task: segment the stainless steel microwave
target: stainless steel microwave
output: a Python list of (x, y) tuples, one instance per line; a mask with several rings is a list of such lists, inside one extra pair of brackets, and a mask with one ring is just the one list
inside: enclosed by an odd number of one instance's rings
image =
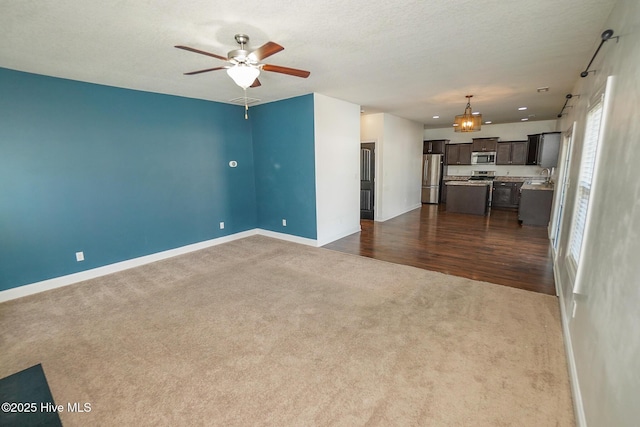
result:
[(496, 160), (496, 152), (472, 152), (471, 159), (471, 165), (478, 165), (495, 164)]

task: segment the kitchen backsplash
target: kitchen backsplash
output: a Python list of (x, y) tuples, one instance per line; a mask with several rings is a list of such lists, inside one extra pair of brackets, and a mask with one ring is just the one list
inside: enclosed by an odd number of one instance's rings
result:
[(513, 166), (501, 165), (464, 165), (462, 166), (448, 166), (445, 170), (445, 175), (451, 175), (470, 176), (473, 170), (480, 170), (495, 171), (497, 176), (508, 176), (531, 177), (539, 177), (544, 169), (538, 166), (533, 166), (517, 165)]

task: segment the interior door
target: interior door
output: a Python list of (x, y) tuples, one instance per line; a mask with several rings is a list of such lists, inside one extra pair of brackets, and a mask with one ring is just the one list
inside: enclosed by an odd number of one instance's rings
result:
[(361, 180), (360, 201), (361, 219), (374, 219), (374, 198), (375, 188), (374, 184), (375, 180), (375, 143), (361, 143), (360, 164), (360, 174)]

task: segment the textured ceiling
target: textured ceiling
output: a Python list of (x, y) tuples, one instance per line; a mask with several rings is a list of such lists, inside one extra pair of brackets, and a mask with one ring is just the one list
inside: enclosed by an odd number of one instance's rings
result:
[[(463, 113), (467, 94), (473, 94), (472, 107), (494, 123), (515, 122), (532, 114), (530, 120), (555, 119), (575, 82), (595, 51), (606, 19), (616, 0), (390, 0), (270, 0), (235, 2), (208, 0), (108, 0), (0, 0), (0, 67), (101, 84), (223, 102), (243, 96), (243, 91), (222, 71), (186, 76), (182, 73), (226, 64), (221, 60), (173, 48), (178, 43), (222, 55), (238, 47), (233, 37), (237, 32), (250, 35), (250, 50), (272, 40), (286, 48), (262, 62), (312, 71), (308, 79), (266, 72), (260, 75), (261, 87), (248, 89), (248, 96), (262, 103), (315, 92), (361, 105), (365, 112), (386, 112), (434, 127), (450, 127), (454, 115)], [(535, 88), (549, 86), (547, 93), (538, 93)], [(523, 105), (529, 108), (524, 112), (516, 110)]]

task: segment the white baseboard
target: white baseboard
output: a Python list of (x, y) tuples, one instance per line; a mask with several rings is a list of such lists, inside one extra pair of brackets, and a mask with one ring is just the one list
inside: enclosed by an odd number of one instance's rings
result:
[(317, 246), (316, 240), (259, 229), (254, 229), (188, 245), (140, 257), (79, 272), (9, 289), (0, 291), (0, 303), (65, 286), (132, 268), (214, 246), (258, 234), (282, 240), (313, 246)]
[(416, 205), (412, 206), (401, 212), (391, 215), (387, 217), (375, 218), (373, 219), (377, 222), (384, 222), (388, 220), (392, 219), (398, 216), (402, 215), (411, 211), (422, 207), (422, 203), (421, 202)]
[(557, 272), (557, 264), (554, 260), (553, 266), (554, 278), (556, 285), (556, 290), (558, 295), (561, 314), (561, 321), (563, 332), (563, 336), (564, 344), (568, 367), (569, 376), (573, 400), (575, 420), (577, 427), (587, 427), (585, 413), (579, 385), (579, 381), (577, 371), (572, 345), (569, 324), (570, 317), (566, 311), (564, 297), (563, 288), (559, 281), (560, 276)]
[(305, 238), (297, 236), (261, 229), (256, 229), (256, 234), (274, 238), (291, 242), (316, 247), (317, 245), (317, 240), (313, 239)]
[(329, 238), (325, 238), (321, 240), (319, 238), (317, 241), (317, 246), (319, 247), (323, 246), (340, 239), (355, 233), (361, 232), (361, 228), (359, 224), (358, 226), (354, 228), (347, 231), (330, 236)]
[(258, 233), (257, 229), (253, 229), (231, 235), (196, 243), (136, 258), (80, 272), (54, 278), (2, 291), (0, 291), (0, 302), (6, 301), (65, 286), (147, 264), (180, 255), (217, 245), (250, 236)]

